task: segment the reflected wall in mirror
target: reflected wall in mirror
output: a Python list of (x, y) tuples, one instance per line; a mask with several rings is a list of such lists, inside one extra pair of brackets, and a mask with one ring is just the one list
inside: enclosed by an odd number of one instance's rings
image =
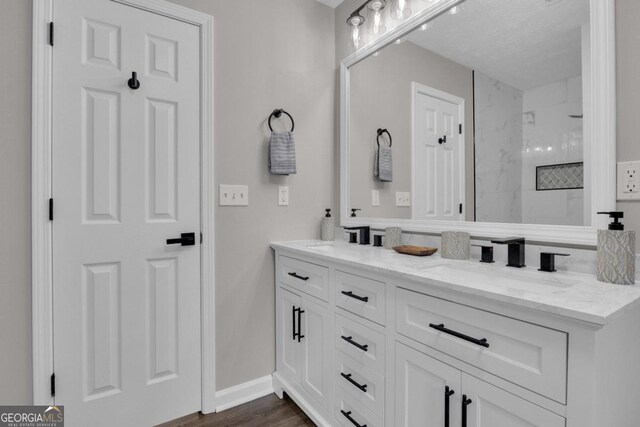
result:
[[(361, 217), (376, 218), (568, 225), (589, 225), (591, 216), (589, 180), (589, 121), (590, 59), (589, 1), (585, 0), (465, 0), (455, 14), (445, 13), (349, 68), (349, 208), (361, 208)], [(394, 144), (389, 148), (387, 135), (378, 138), (377, 129), (388, 129)]]

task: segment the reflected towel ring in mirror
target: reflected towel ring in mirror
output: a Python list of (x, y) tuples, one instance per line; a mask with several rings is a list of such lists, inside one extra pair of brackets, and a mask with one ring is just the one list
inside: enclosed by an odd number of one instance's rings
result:
[(291, 115), (289, 113), (282, 109), (275, 109), (270, 115), (268, 121), (269, 128), (273, 133), (273, 129), (271, 124), (271, 120), (273, 117), (280, 118), (282, 114), (283, 113), (287, 115), (290, 119), (292, 124), (291, 131), (292, 133), (294, 130), (295, 124), (293, 119)]
[(379, 148), (380, 146), (380, 136), (385, 133), (388, 135), (389, 139), (389, 147), (392, 147), (392, 139), (391, 135), (387, 129), (378, 129), (377, 132), (377, 144)]

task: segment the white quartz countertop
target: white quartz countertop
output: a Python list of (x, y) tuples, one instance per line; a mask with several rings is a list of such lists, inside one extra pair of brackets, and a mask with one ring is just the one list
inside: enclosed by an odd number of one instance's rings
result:
[(283, 250), (337, 263), (414, 281), (490, 299), (599, 325), (604, 325), (619, 313), (633, 305), (640, 303), (640, 286), (615, 285), (598, 282), (594, 276), (580, 273), (564, 272), (545, 273), (531, 267), (516, 269), (501, 265), (498, 260), (495, 264), (482, 264), (476, 261), (460, 261), (444, 259), (437, 254), (429, 257), (418, 257), (400, 254), (380, 247), (365, 246), (343, 242), (307, 241), (271, 243), (274, 249)]

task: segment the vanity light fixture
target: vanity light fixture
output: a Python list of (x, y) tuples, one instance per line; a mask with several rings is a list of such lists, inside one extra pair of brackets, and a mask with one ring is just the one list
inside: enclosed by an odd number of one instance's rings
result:
[(412, 11), (409, 7), (409, 0), (392, 0), (391, 13), (391, 17), (396, 20), (403, 20), (411, 16)]
[(351, 14), (347, 20), (347, 24), (351, 27), (351, 37), (354, 48), (359, 48), (362, 42), (362, 32), (360, 28), (365, 22), (365, 18), (361, 13), (364, 8), (368, 6), (373, 13), (370, 28), (371, 32), (377, 35), (384, 33), (386, 29), (383, 22), (381, 10), (386, 6), (388, 0), (367, 0), (353, 12)]

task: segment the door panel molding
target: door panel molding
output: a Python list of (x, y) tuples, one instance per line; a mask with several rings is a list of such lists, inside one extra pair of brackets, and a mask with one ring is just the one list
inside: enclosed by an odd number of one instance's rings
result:
[[(32, 190), (31, 210), (32, 218), (32, 313), (33, 403), (40, 405), (48, 405), (54, 403), (50, 393), (50, 377), (54, 370), (53, 354), (52, 223), (49, 219), (49, 200), (52, 196), (52, 63), (55, 46), (49, 46), (49, 24), (53, 18), (53, 0), (42, 0), (33, 3), (32, 82), (32, 152), (31, 168)], [(213, 73), (214, 20), (212, 16), (161, 0), (110, 0), (200, 27), (200, 136), (201, 231), (203, 240), (201, 247), (201, 358), (202, 362), (201, 409), (204, 414), (216, 411), (215, 390), (215, 333), (214, 218), (214, 184)]]

